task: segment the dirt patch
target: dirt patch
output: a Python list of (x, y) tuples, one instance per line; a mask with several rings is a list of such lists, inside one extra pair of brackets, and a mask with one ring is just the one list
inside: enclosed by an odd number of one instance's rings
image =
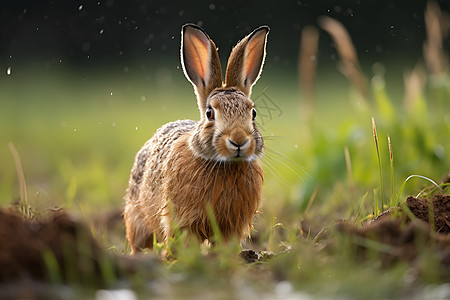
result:
[(104, 261), (104, 256), (101, 252), (100, 248), (86, 227), (68, 214), (62, 211), (53, 212), (47, 219), (41, 221), (35, 220), (24, 220), (17, 211), (10, 209), (0, 209), (0, 266), (0, 282), (6, 282), (29, 278), (47, 280), (58, 280), (74, 279), (92, 280), (97, 284), (101, 273), (100, 261)]
[(450, 195), (436, 195), (430, 200), (419, 198), (415, 198), (411, 196), (407, 197), (406, 203), (408, 207), (415, 216), (419, 219), (429, 224), (434, 227), (436, 232), (441, 233), (450, 234)]
[(450, 238), (449, 231), (450, 195), (437, 195), (429, 200), (417, 198), (411, 196), (407, 198), (406, 205), (415, 217), (414, 221), (399, 207), (385, 211), (369, 224), (361, 228), (349, 224), (344, 222), (338, 224), (337, 228), (339, 232), (351, 237), (351, 242), (356, 245), (358, 257), (365, 259), (371, 253), (375, 252), (379, 253), (382, 267), (387, 267), (398, 261), (405, 261), (412, 264), (416, 264), (418, 256), (425, 251), (434, 251), (434, 256), (439, 265), (439, 274), (450, 281)]
[(243, 260), (247, 263), (264, 262), (269, 260), (275, 256), (275, 254), (267, 251), (257, 251), (250, 249), (246, 249), (242, 251), (241, 251), (240, 255)]

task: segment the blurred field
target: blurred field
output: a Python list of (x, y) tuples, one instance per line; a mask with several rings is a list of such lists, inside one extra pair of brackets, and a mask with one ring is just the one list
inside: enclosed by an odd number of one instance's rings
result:
[[(257, 250), (276, 252), (294, 249), (293, 255), (283, 256), (270, 264), (252, 268), (246, 267), (229, 257), (230, 248), (222, 252), (223, 257), (213, 262), (194, 249), (185, 249), (178, 262), (165, 268), (166, 278), (183, 292), (193, 283), (195, 288), (215, 281), (219, 273), (238, 295), (248, 287), (250, 295), (259, 294), (252, 289), (269, 292), (258, 282), (277, 277), (280, 283), (272, 282), (270, 286), (292, 292), (292, 286), (313, 294), (332, 295), (336, 293), (376, 298), (388, 295), (403, 295), (406, 284), (402, 279), (408, 266), (401, 264), (387, 271), (370, 264), (355, 264), (347, 248), (338, 249), (333, 256), (319, 252), (314, 237), (319, 233), (312, 230), (327, 229), (340, 219), (359, 220), (369, 219), (381, 211), (381, 197), (387, 209), (390, 201), (395, 201), (403, 183), (408, 176), (416, 174), (438, 181), (449, 172), (450, 127), (449, 90), (448, 77), (438, 86), (428, 85), (407, 106), (403, 101), (404, 86), (388, 84), (381, 75), (371, 79), (371, 104), (357, 105), (357, 92), (336, 71), (318, 73), (314, 114), (307, 116), (295, 74), (283, 74), (268, 67), (254, 90), (253, 97), (258, 106), (258, 115), (265, 120), (261, 126), (268, 150), (263, 160), (266, 175), (263, 206), (255, 221), (254, 242), (246, 245)], [(145, 72), (81, 72), (77, 70), (59, 69), (40, 73), (24, 72), (18, 77), (12, 72), (3, 83), (0, 92), (1, 109), (0, 114), (0, 202), (2, 206), (16, 205), (21, 202), (19, 182), (13, 156), (7, 144), (12, 143), (20, 156), (25, 176), (28, 200), (34, 215), (46, 215), (49, 208), (63, 207), (85, 220), (111, 253), (128, 254), (122, 224), (118, 231), (104, 232), (95, 227), (96, 220), (123, 207), (123, 198), (135, 153), (159, 126), (169, 121), (186, 118), (199, 119), (192, 88), (182, 75), (181, 70), (173, 70), (158, 82)], [(407, 182), (400, 201), (404, 201), (406, 195), (419, 193), (429, 182), (415, 178)], [(376, 122), (382, 167), (383, 191), (382, 195), (371, 120), (373, 116)], [(301, 222), (307, 220), (311, 225), (311, 239), (301, 239)], [(272, 117), (267, 117), (267, 107), (260, 101), (264, 98), (273, 101), (278, 109)], [(392, 140), (394, 178), (390, 177), (389, 155), (387, 134)], [(221, 280), (204, 293), (223, 297)], [(183, 281), (176, 284), (169, 278), (181, 274)], [(439, 282), (433, 274), (423, 284)], [(344, 155), (348, 148), (348, 161)]]
[[(395, 60), (385, 66), (374, 63), (360, 67), (350, 41), (337, 47), (340, 58), (338, 68), (319, 65), (316, 79), (308, 72), (302, 72), (301, 88), (297, 73), (267, 65), (252, 94), (258, 113), (258, 120), (267, 147), (263, 162), (265, 173), (264, 196), (260, 214), (255, 217), (253, 237), (243, 247), (275, 254), (275, 258), (245, 265), (238, 256), (239, 243), (220, 244), (207, 255), (198, 246), (184, 247), (176, 234), (171, 246), (177, 254), (177, 261), (163, 262), (149, 252), (132, 276), (126, 271), (116, 277), (112, 267), (115, 255), (122, 261), (129, 251), (120, 217), (109, 221), (110, 216), (118, 216), (124, 205), (123, 199), (135, 154), (156, 129), (167, 122), (179, 119), (199, 119), (193, 90), (174, 60), (151, 62), (150, 68), (144, 69), (137, 63), (126, 66), (80, 67), (17, 65), (3, 73), (0, 91), (0, 203), (3, 207), (16, 206), (31, 210), (31, 217), (45, 217), (52, 208), (61, 207), (85, 221), (104, 251), (113, 258), (99, 263), (106, 285), (78, 286), (84, 281), (69, 282), (77, 296), (90, 294), (99, 288), (131, 288), (141, 294), (177, 298), (200, 296), (221, 299), (239, 298), (256, 299), (262, 295), (268, 299), (290, 297), (309, 299), (310, 295), (372, 299), (405, 297), (412, 294), (428, 296), (443, 290), (449, 292), (433, 249), (423, 246), (413, 267), (402, 260), (386, 269), (379, 258), (392, 248), (374, 241), (369, 248), (375, 252), (362, 262), (356, 260), (357, 255), (348, 238), (335, 232), (335, 224), (339, 219), (358, 226), (368, 222), (384, 210), (404, 202), (407, 195), (431, 196), (435, 192), (427, 179), (408, 176), (419, 175), (439, 183), (450, 172), (450, 83), (447, 70), (439, 70), (423, 63), (410, 70), (399, 70)], [(46, 257), (50, 283), (59, 282), (59, 269)], [(324, 18), (319, 24), (332, 35), (341, 34), (332, 20)], [(164, 245), (154, 245), (157, 256), (164, 250)], [(448, 194), (448, 183), (443, 183), (439, 191)], [(376, 124), (376, 145), (372, 121)], [(114, 230), (107, 226), (107, 222), (114, 222)]]
[[(135, 153), (160, 125), (170, 121), (187, 118), (198, 120), (198, 112), (192, 88), (183, 76), (181, 70), (172, 70), (168, 80), (159, 84), (145, 72), (125, 73), (103, 73), (93, 70), (85, 75), (69, 69), (15, 76), (12, 72), (6, 79), (0, 92), (2, 106), (0, 119), (2, 167), (0, 193), (2, 204), (9, 204), (19, 196), (16, 169), (7, 143), (14, 143), (22, 159), (30, 201), (33, 206), (62, 205), (88, 212), (101, 208), (120, 206)], [(327, 77), (327, 72), (319, 75), (313, 120), (308, 120), (304, 112), (303, 101), (294, 74), (281, 74), (266, 69), (264, 75), (254, 89), (253, 96), (259, 110), (261, 126), (268, 148), (280, 154), (276, 155), (268, 151), (266, 158), (266, 195), (280, 195), (279, 190), (284, 191), (284, 201), (296, 203), (301, 210), (309, 196), (305, 186), (320, 186), (319, 200), (323, 198), (339, 184), (347, 191), (348, 185), (344, 148), (348, 147), (357, 191), (359, 196), (378, 187), (378, 170), (371, 126), (371, 117), (376, 118), (386, 185), (389, 185), (389, 153), (387, 149), (387, 134), (391, 137), (394, 155), (395, 185), (397, 189), (410, 174), (418, 174), (438, 180), (448, 172), (449, 127), (450, 119), (448, 107), (448, 80), (443, 86), (422, 91), (417, 97), (418, 108), (404, 106), (403, 96), (392, 98), (386, 93), (389, 87), (394, 95), (401, 95), (405, 88), (401, 86), (381, 85), (382, 77), (376, 77), (375, 101), (369, 107), (357, 106), (356, 93), (337, 72)], [(278, 111), (269, 112), (261, 100), (267, 98), (276, 104)], [(412, 182), (406, 185), (407, 192), (417, 191), (424, 182)]]

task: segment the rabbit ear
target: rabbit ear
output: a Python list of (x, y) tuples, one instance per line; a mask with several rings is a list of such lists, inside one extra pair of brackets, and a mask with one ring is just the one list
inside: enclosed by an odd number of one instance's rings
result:
[(269, 30), (269, 26), (262, 26), (256, 29), (242, 40), (233, 48), (228, 61), (226, 73), (225, 85), (230, 87), (235, 86), (238, 88), (248, 96), (250, 96), (252, 86), (258, 79), (261, 73), (266, 53), (266, 43)]
[(222, 72), (219, 57), (214, 43), (204, 31), (199, 27), (193, 24), (187, 24), (182, 27), (181, 57), (181, 61), (186, 78), (193, 84), (197, 97), (199, 107), (202, 113), (206, 110), (206, 99), (213, 89), (222, 86)]

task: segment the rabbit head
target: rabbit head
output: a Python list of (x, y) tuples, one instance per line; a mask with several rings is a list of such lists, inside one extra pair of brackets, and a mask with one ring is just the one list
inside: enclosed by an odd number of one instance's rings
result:
[(182, 32), (181, 61), (185, 75), (194, 87), (201, 116), (196, 129), (191, 135), (189, 145), (194, 154), (207, 160), (226, 161), (251, 161), (262, 154), (264, 144), (262, 137), (255, 123), (256, 112), (253, 102), (250, 97), (252, 87), (260, 76), (266, 53), (265, 48), (269, 27), (261, 26), (243, 39), (234, 47), (230, 55), (226, 70), (225, 82), (222, 81), (222, 70), (216, 46), (203, 29), (193, 24), (183, 25)]

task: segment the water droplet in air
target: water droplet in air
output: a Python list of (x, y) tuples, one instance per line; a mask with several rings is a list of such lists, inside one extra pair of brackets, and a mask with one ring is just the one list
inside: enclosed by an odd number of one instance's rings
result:
[(110, 92), (111, 97), (113, 94), (113, 92)]
[(141, 96), (141, 100), (142, 102), (146, 101), (146, 97), (145, 96)]
[(8, 76), (9, 75), (11, 74), (11, 67), (8, 67), (6, 72)]
[(138, 128), (137, 125), (135, 129), (137, 132)]
[(83, 9), (83, 5), (80, 5), (78, 8), (79, 12), (80, 11)]
[(104, 29), (101, 29), (99, 33), (101, 34), (99, 35), (102, 35), (104, 31)]

